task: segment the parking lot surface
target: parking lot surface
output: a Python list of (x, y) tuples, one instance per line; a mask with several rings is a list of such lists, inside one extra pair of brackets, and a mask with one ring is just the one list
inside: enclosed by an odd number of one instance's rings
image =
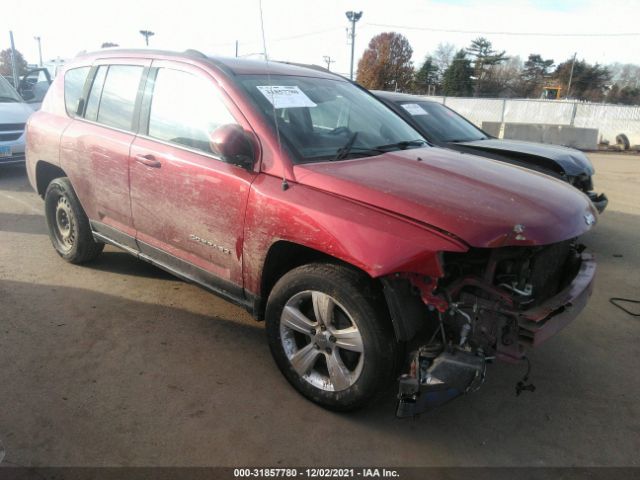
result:
[(491, 365), (484, 387), (418, 419), (396, 420), (394, 386), (372, 407), (350, 414), (330, 413), (305, 400), (288, 385), (271, 359), (262, 324), (254, 322), (243, 310), (109, 246), (98, 260), (84, 267), (67, 264), (56, 255), (47, 236), (41, 199), (30, 189), (23, 166), (0, 169), (0, 444), (7, 453), (2, 464), (24, 466), (290, 466), (547, 466), (640, 465), (640, 434), (640, 321), (609, 303), (609, 297), (640, 298), (640, 155), (590, 154), (596, 168), (596, 190), (607, 192), (611, 203), (597, 225), (583, 240), (596, 255), (599, 263), (595, 293), (583, 314), (561, 333), (530, 355), (535, 392), (515, 396), (515, 386), (525, 372), (524, 365)]

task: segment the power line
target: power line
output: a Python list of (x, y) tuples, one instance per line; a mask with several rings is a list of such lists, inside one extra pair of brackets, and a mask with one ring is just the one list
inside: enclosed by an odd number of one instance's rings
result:
[(448, 33), (474, 34), (491, 35), (529, 36), (564, 37), (617, 37), (640, 36), (640, 32), (606, 33), (558, 33), (536, 32), (491, 31), (479, 31), (471, 30), (445, 29), (387, 24), (367, 23), (364, 25), (378, 27), (399, 29), (425, 31)]
[[(344, 29), (342, 27), (334, 27), (330, 28), (316, 31), (303, 33), (289, 36), (277, 37), (270, 39), (271, 43), (301, 38), (318, 35), (335, 31)], [(219, 43), (208, 44), (209, 47), (220, 47), (231, 46), (235, 45), (235, 42), (225, 42)], [(242, 46), (251, 46), (260, 45), (260, 42), (253, 41), (251, 42), (242, 42)]]

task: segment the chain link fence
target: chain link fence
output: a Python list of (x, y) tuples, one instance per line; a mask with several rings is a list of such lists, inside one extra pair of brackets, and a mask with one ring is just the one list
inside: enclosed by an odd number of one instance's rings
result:
[(557, 125), (567, 125), (582, 128), (594, 128), (599, 130), (599, 141), (608, 141), (612, 144), (616, 143), (616, 137), (621, 134), (626, 136), (631, 145), (640, 145), (640, 106), (627, 106), (555, 100), (509, 99), (474, 98), (431, 96), (424, 98), (441, 103), (451, 108), (477, 125), (481, 127), (483, 122), (526, 123)]

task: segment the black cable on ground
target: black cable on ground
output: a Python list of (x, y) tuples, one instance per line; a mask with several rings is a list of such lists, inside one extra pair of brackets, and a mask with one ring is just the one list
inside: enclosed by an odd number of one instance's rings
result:
[(627, 309), (623, 306), (616, 302), (625, 302), (629, 303), (640, 304), (640, 301), (631, 299), (613, 297), (609, 299), (610, 303), (622, 310), (629, 315), (637, 317), (640, 316), (640, 313), (634, 313)]

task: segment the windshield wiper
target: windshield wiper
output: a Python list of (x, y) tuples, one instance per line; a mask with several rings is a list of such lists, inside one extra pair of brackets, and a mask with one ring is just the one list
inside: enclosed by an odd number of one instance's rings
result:
[(372, 149), (377, 150), (382, 152), (386, 152), (391, 150), (396, 149), (404, 150), (410, 147), (418, 147), (429, 144), (425, 140), (417, 139), (416, 140), (402, 141), (395, 143), (377, 146)]
[(350, 152), (358, 135), (359, 131), (355, 131), (351, 136), (345, 144), (345, 145), (337, 150), (336, 155), (333, 160), (333, 161), (344, 159)]

